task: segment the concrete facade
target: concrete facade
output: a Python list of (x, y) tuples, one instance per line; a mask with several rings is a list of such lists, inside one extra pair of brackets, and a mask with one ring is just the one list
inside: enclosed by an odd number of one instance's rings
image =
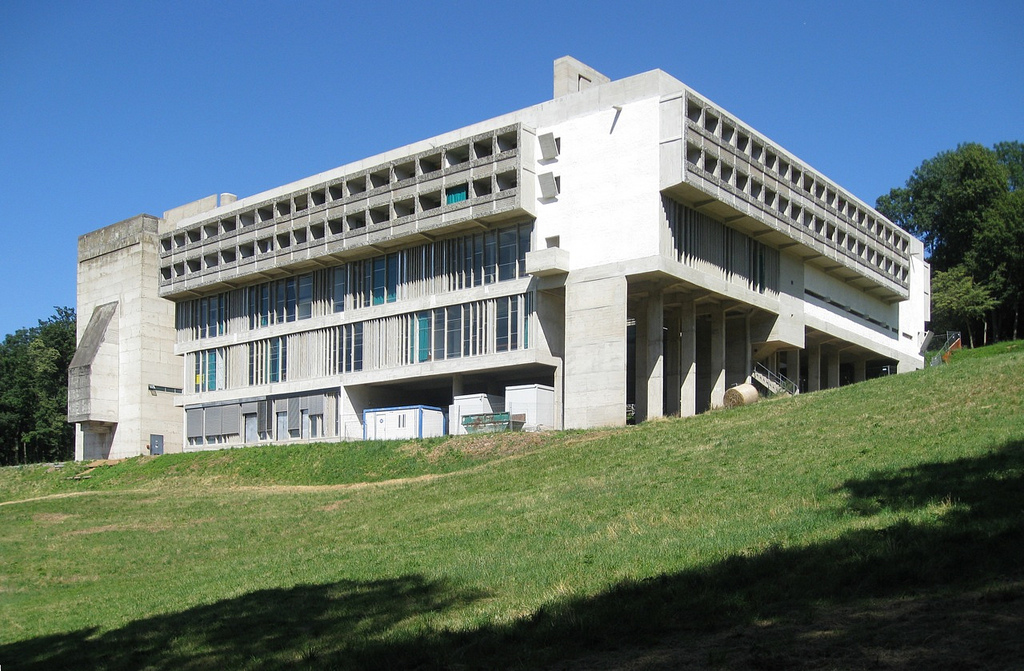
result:
[(76, 459), (121, 458), (151, 453), (153, 437), (170, 451), (180, 451), (182, 440), (180, 410), (174, 403), (182, 385), (182, 362), (172, 353), (176, 335), (174, 327), (174, 303), (158, 297), (160, 219), (147, 215), (141, 215), (82, 236), (78, 243), (77, 304), (79, 344), (69, 368), (69, 421), (76, 424)]
[[(624, 424), (630, 406), (639, 421), (671, 413), (686, 416), (722, 405), (727, 388), (749, 381), (755, 363), (793, 379), (805, 390), (836, 386), (893, 368), (918, 369), (929, 305), (929, 271), (920, 242), (781, 147), (664, 72), (654, 71), (615, 81), (568, 57), (554, 62), (555, 99), (245, 198), (222, 193), (144, 221), (159, 231), (155, 251), (137, 256), (150, 311), (129, 316), (153, 321), (168, 338), (154, 339), (148, 357), (178, 362), (175, 398), (178, 450), (258, 443), (361, 438), (365, 409), (424, 405), (446, 408), (462, 394), (501, 394), (508, 387), (533, 384), (554, 388), (554, 426), (574, 428)], [(103, 360), (103, 343), (127, 328), (127, 297), (114, 296), (97, 255), (79, 263), (79, 315), (118, 300), (117, 319), (103, 308), (79, 336), (83, 362)], [(112, 400), (103, 396), (98, 372), (92, 372), (91, 411), (71, 421), (108, 423)], [(145, 385), (137, 373), (120, 368), (117, 388)], [(119, 427), (129, 414), (118, 396), (116, 411)]]

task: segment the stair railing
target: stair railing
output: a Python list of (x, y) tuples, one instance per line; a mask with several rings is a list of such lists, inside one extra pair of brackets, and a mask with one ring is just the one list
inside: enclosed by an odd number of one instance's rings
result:
[[(758, 380), (773, 393), (779, 393), (784, 392), (790, 395), (795, 395), (799, 393), (799, 388), (797, 383), (780, 374), (776, 373), (760, 363), (755, 362), (752, 376), (757, 380), (758, 376), (764, 379)], [(765, 381), (771, 383), (766, 385)]]

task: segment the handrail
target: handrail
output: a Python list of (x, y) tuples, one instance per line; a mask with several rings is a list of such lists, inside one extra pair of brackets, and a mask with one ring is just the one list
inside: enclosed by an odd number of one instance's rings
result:
[(961, 340), (961, 332), (957, 331), (947, 331), (947, 337), (945, 342), (936, 355), (933, 356), (930, 361), (930, 366), (936, 366), (941, 363), (948, 362), (948, 355), (951, 350), (958, 349), (957, 345)]
[(797, 383), (780, 374), (776, 373), (760, 363), (755, 362), (753, 371), (767, 379), (781, 390), (791, 395), (795, 395), (799, 393), (799, 388)]

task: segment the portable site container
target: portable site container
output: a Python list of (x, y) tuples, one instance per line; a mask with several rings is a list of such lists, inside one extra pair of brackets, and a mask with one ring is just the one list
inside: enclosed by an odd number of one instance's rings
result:
[(369, 409), (363, 411), (363, 440), (409, 439), (445, 436), (446, 430), (446, 420), (443, 409), (422, 405)]
[(450, 430), (451, 435), (463, 435), (467, 433), (462, 423), (463, 417), (472, 415), (504, 412), (505, 399), (500, 395), (482, 394), (467, 394), (454, 397), (453, 404), (449, 406)]
[(554, 388), (550, 386), (535, 384), (505, 387), (505, 411), (512, 415), (526, 415), (523, 430), (534, 431), (555, 428), (554, 409)]

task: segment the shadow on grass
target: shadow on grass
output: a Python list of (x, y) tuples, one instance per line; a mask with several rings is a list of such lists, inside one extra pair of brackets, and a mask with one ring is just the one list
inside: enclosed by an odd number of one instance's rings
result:
[(91, 629), (44, 637), (0, 647), (0, 664), (15, 669), (59, 670), (64, 669), (260, 669), (316, 666), (327, 654), (344, 657), (348, 648), (360, 648), (364, 642), (386, 634), (394, 626), (405, 619), (425, 616), (470, 603), (487, 595), (412, 576), (367, 582), (341, 582), (323, 585), (301, 585), (285, 589), (262, 590), (174, 614), (160, 615), (133, 622), (121, 628), (101, 634)]
[[(1024, 655), (1024, 444), (1018, 440), (982, 457), (930, 464), (843, 483), (849, 507), (837, 514), (868, 515), (883, 511), (931, 510), (933, 523), (902, 522), (883, 529), (853, 531), (832, 541), (799, 548), (772, 548), (747, 556), (736, 556), (705, 568), (618, 585), (603, 594), (545, 605), (530, 618), (463, 632), (438, 631), (426, 625), (416, 634), (386, 633), (402, 619), (467, 603), (483, 596), (413, 577), (367, 584), (343, 584), (265, 591), (177, 614), (151, 618), (92, 639), (88, 631), (44, 638), (0, 648), (0, 662), (19, 668), (279, 668), (283, 667), (362, 668), (742, 668), (747, 669), (1020, 668)], [(188, 650), (204, 651), (202, 658), (189, 657)]]

